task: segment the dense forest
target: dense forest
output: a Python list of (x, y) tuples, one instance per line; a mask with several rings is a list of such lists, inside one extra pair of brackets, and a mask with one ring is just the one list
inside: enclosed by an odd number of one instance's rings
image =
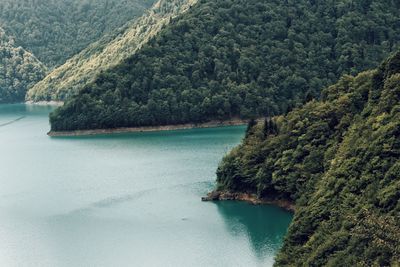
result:
[(59, 65), (94, 41), (98, 39), (105, 34), (109, 33), (122, 26), (128, 21), (140, 16), (143, 12), (153, 4), (154, 0), (34, 0), (2, 0), (0, 3), (0, 25), (4, 28), (7, 33), (15, 38), (16, 45), (22, 47), (32, 53), (49, 68)]
[(28, 88), (32, 87), (33, 85), (44, 77), (47, 68), (36, 58), (30, 53), (21, 48), (16, 46), (14, 39), (7, 35), (4, 30), (0, 27), (0, 103), (5, 103), (19, 101), (23, 101), (25, 98), (25, 94)]
[(52, 131), (86, 129), (204, 122), (213, 119), (225, 119), (233, 117), (247, 118), (281, 113), (294, 106), (301, 104), (306, 96), (317, 96), (323, 87), (333, 83), (343, 74), (354, 74), (361, 70), (373, 67), (398, 46), (400, 37), (399, 2), (390, 0), (350, 1), (314, 1), (304, 0), (296, 1), (266, 0), (262, 1), (220, 0), (201, 0), (186, 13), (173, 21), (137, 53), (115, 68), (101, 73), (93, 82), (51, 115)]
[(51, 100), (62, 101), (77, 93), (80, 90), (88, 83), (93, 81), (96, 76), (102, 71), (109, 69), (135, 53), (139, 49), (153, 36), (159, 32), (165, 24), (169, 23), (171, 18), (185, 12), (196, 0), (158, 0), (152, 8), (141, 17), (128, 24), (119, 30), (105, 36), (98, 41), (90, 45), (65, 63), (52, 71), (41, 81), (34, 86), (27, 94), (27, 99), (33, 101), (49, 101)]
[(253, 126), (249, 125), (247, 135), (243, 143), (224, 158), (217, 171), (219, 190), (256, 193), (260, 198), (270, 198), (291, 200), (296, 203), (296, 212), (282, 250), (277, 258), (276, 266), (396, 266), (400, 261), (400, 64), (400, 52), (390, 58), (376, 70), (368, 71), (355, 76), (345, 76), (336, 84), (322, 91), (321, 101), (312, 100), (303, 106), (281, 116), (270, 118)]

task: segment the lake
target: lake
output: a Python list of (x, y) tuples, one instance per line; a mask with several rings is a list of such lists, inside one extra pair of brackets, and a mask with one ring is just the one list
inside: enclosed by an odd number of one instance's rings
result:
[(223, 155), (240, 142), (244, 135), (245, 127), (230, 127), (162, 132), (123, 134), (91, 137), (50, 138), (45, 134), (49, 130), (48, 115), (53, 107), (18, 104), (0, 106), (0, 266), (236, 266), (269, 266), (273, 264), (273, 259), (283, 242), (292, 214), (276, 206), (254, 206), (246, 203), (232, 202), (211, 203), (199, 200), (215, 186), (215, 171)]

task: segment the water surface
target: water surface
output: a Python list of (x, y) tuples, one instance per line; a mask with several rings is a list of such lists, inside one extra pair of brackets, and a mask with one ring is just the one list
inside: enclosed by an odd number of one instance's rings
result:
[(280, 247), (292, 214), (273, 206), (254, 206), (244, 203), (227, 202), (221, 203), (203, 203), (199, 199), (214, 187), (215, 169), (223, 155), (240, 142), (244, 132), (244, 127), (233, 127), (115, 135), (91, 137), (50, 138), (45, 135), (49, 128), (47, 115), (53, 108), (21, 105), (0, 105), (0, 266), (257, 266), (270, 266), (277, 251)]

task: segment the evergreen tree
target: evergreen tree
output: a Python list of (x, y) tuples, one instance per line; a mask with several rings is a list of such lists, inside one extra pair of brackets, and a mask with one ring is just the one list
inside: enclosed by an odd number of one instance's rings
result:
[(251, 118), (248, 122), (246, 130), (246, 134), (247, 136), (251, 134), (255, 125), (257, 125), (257, 121), (253, 118)]

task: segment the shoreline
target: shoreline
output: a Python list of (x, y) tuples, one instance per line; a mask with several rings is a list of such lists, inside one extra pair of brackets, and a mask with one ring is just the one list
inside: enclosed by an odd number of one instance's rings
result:
[(180, 124), (174, 125), (154, 126), (132, 127), (121, 128), (107, 129), (79, 130), (73, 131), (51, 131), (47, 133), (48, 136), (53, 137), (64, 137), (85, 136), (102, 135), (115, 134), (128, 133), (149, 132), (168, 131), (179, 130), (183, 130), (200, 128), (212, 128), (230, 126), (237, 126), (246, 125), (248, 121), (237, 119), (232, 120), (222, 121), (212, 121), (204, 123), (194, 124)]
[(39, 101), (37, 102), (29, 100), (30, 101), (25, 101), (24, 103), (29, 105), (46, 106), (57, 106), (57, 107), (65, 105), (63, 101)]
[(295, 204), (292, 202), (287, 200), (273, 199), (261, 199), (256, 196), (258, 195), (247, 193), (234, 193), (227, 191), (213, 191), (208, 193), (206, 197), (202, 197), (202, 202), (225, 201), (241, 201), (249, 203), (255, 205), (272, 205), (277, 206), (291, 212), (296, 212)]

